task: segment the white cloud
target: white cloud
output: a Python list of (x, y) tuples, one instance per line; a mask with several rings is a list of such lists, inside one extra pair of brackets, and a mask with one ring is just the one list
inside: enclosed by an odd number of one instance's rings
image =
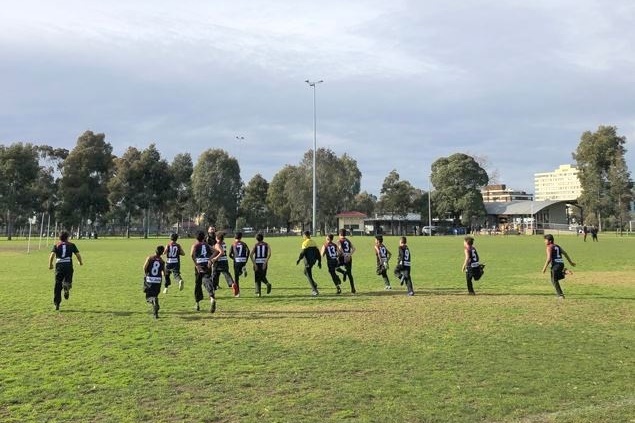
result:
[(209, 146), (225, 146), (233, 153), (235, 135), (244, 134), (248, 145), (236, 152), (248, 179), (259, 170), (268, 178), (285, 164), (297, 164), (312, 144), (312, 94), (304, 79), (325, 79), (318, 89), (318, 143), (340, 154), (351, 153), (364, 173), (363, 188), (376, 193), (388, 172), (396, 167), (403, 178), (425, 188), (431, 160), (460, 151), (482, 152), (500, 172), (502, 182), (518, 189), (532, 190), (533, 173), (568, 162), (582, 132), (604, 124), (616, 125), (629, 139), (629, 151), (635, 136), (635, 46), (635, 5), (626, 0), (604, 3), (592, 0), (513, 2), (482, 0), (472, 2), (388, 1), (313, 2), (303, 1), (155, 1), (145, 0), (102, 2), (63, 0), (52, 2), (26, 0), (6, 6), (0, 20), (0, 144), (28, 138), (69, 148), (85, 128), (106, 132), (116, 151), (154, 141), (168, 157), (185, 148), (195, 156)]

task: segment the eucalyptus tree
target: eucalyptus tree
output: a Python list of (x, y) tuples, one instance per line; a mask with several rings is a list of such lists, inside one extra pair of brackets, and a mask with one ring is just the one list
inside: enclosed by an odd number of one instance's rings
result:
[(259, 174), (256, 174), (245, 187), (243, 196), (240, 205), (241, 214), (244, 218), (247, 224), (257, 229), (262, 229), (270, 225), (271, 221), (271, 213), (267, 204), (267, 196), (269, 188), (269, 184), (266, 179)]
[(393, 169), (384, 180), (380, 193), (380, 197), (378, 203), (378, 207), (382, 213), (389, 214), (398, 217), (405, 217), (408, 213), (413, 211), (415, 203), (417, 192), (410, 182), (405, 180), (400, 180), (400, 176), (398, 172)]
[(76, 225), (80, 230), (84, 222), (94, 222), (109, 209), (108, 192), (108, 183), (112, 174), (114, 163), (114, 158), (111, 145), (105, 141), (104, 133), (96, 134), (91, 131), (86, 131), (78, 138), (76, 146), (70, 151), (61, 168), (59, 218), (62, 223), (68, 225)]
[[(289, 203), (290, 213), (290, 222), (299, 223), (302, 229), (311, 228), (313, 210), (312, 203), (312, 174), (310, 170), (305, 167), (299, 166), (295, 166), (290, 176), (285, 182), (284, 190), (286, 198)], [(316, 202), (318, 210), (321, 203), (317, 195)]]
[(368, 216), (372, 216), (375, 211), (376, 205), (378, 201), (376, 196), (367, 192), (368, 191), (363, 191), (355, 196), (351, 205), (350, 210), (361, 212)]
[(144, 186), (143, 172), (141, 164), (141, 153), (136, 147), (129, 147), (121, 157), (115, 158), (113, 175), (108, 184), (109, 194), (108, 198), (111, 205), (111, 216), (125, 220), (118, 223), (124, 223), (126, 236), (130, 237), (130, 227), (132, 218), (138, 216), (140, 212), (141, 196)]
[[(341, 211), (349, 209), (353, 203), (355, 196), (360, 192), (361, 180), (361, 173), (355, 160), (346, 154), (339, 157), (329, 149), (321, 148), (317, 150), (316, 165), (316, 195), (317, 211), (316, 216), (317, 222), (316, 226), (324, 231), (325, 225), (333, 226), (336, 220), (335, 215)], [(300, 172), (297, 176), (295, 190), (312, 196), (312, 186), (308, 183), (313, 181), (307, 176), (312, 174), (313, 151), (309, 150), (305, 154), (302, 161), (298, 167)], [(312, 218), (311, 214), (307, 215), (299, 208), (297, 217), (302, 221), (310, 222)], [(299, 201), (308, 201), (300, 196)], [(309, 198), (308, 202), (312, 203), (312, 198)], [(312, 207), (308, 211), (312, 213)]]
[(232, 226), (236, 220), (242, 185), (239, 165), (236, 159), (229, 156), (226, 151), (219, 149), (209, 149), (202, 153), (193, 169), (192, 178), (192, 190), (195, 207), (208, 224), (215, 224), (220, 227), (227, 225)]
[(461, 153), (456, 153), (450, 156), (437, 159), (431, 166), (431, 182), (435, 189), (432, 195), (432, 202), (438, 216), (446, 216), (465, 225), (470, 225), (487, 214), (486, 213), (480, 189), (488, 184), (489, 178), (487, 173), (472, 156)]
[(147, 148), (142, 151), (140, 157), (140, 163), (142, 174), (142, 178), (144, 187), (140, 194), (140, 201), (139, 205), (145, 214), (145, 226), (144, 237), (147, 238), (150, 231), (150, 223), (153, 212), (155, 217), (157, 232), (160, 232), (161, 225), (166, 211), (166, 207), (168, 200), (174, 193), (173, 187), (170, 183), (170, 177), (169, 166), (166, 160), (161, 157), (160, 153), (156, 148), (155, 144), (150, 144)]
[(297, 171), (297, 167), (289, 165), (285, 165), (281, 170), (276, 173), (272, 179), (267, 192), (266, 203), (271, 212), (276, 226), (283, 227), (290, 231), (292, 222), (291, 220), (292, 210), (291, 200), (287, 189), (287, 184), (292, 185)]
[(65, 159), (68, 157), (69, 151), (63, 148), (56, 148), (46, 145), (41, 145), (36, 148), (38, 148), (40, 159), (40, 174), (37, 184), (37, 188), (38, 201), (41, 205), (41, 211), (46, 213), (50, 216), (54, 214), (55, 209), (60, 203), (59, 193), (60, 173)]
[(38, 179), (41, 175), (41, 170), (38, 159), (38, 147), (28, 143), (15, 143), (7, 147), (0, 145), (0, 207), (5, 217), (7, 239), (12, 240), (14, 222), (19, 218), (25, 220), (33, 215), (36, 207), (36, 196)]
[(169, 218), (176, 221), (177, 227), (180, 228), (180, 223), (188, 213), (193, 213), (192, 200), (192, 183), (193, 163), (190, 153), (182, 153), (175, 156), (169, 167), (169, 182), (172, 188), (171, 196), (168, 200), (168, 206)]
[(610, 218), (621, 221), (627, 217), (629, 204), (632, 200), (632, 182), (625, 159), (626, 147), (626, 137), (617, 135), (617, 128), (613, 126), (600, 126), (596, 132), (587, 131), (582, 134), (580, 142), (573, 156), (579, 170), (579, 178), (582, 189), (582, 193), (578, 200), (583, 209), (586, 222), (601, 226), (603, 218)]

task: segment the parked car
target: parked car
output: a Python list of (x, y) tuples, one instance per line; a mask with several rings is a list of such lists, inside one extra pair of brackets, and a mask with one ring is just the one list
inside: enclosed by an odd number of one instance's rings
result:
[(439, 227), (435, 226), (424, 226), (422, 229), (422, 235), (426, 236), (430, 236), (435, 235), (438, 233), (439, 229)]

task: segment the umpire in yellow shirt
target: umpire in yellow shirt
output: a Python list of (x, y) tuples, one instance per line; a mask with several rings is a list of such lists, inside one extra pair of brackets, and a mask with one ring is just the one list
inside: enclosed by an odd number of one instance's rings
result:
[(304, 273), (312, 289), (312, 296), (318, 296), (319, 294), (317, 285), (312, 274), (312, 268), (315, 264), (317, 262), (319, 268), (321, 268), (321, 258), (320, 251), (315, 242), (311, 239), (311, 235), (310, 231), (305, 231), (303, 235), (303, 241), (300, 254), (298, 259), (296, 265), (300, 263), (300, 261), (304, 260)]

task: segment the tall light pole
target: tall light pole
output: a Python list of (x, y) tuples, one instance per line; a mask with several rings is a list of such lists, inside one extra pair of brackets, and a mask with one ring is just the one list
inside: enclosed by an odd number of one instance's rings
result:
[(313, 88), (313, 115), (314, 129), (313, 152), (313, 164), (312, 187), (312, 235), (315, 236), (316, 234), (316, 166), (317, 144), (317, 133), (316, 106), (316, 85), (323, 82), (323, 80), (314, 81), (306, 80), (305, 82), (311, 87)]
[(429, 185), (428, 198), (428, 226), (429, 224), (430, 235), (432, 235), (432, 228), (431, 209), (431, 196), (432, 190), (431, 179), (431, 175), (430, 173), (428, 180)]
[[(235, 136), (235, 140), (236, 139), (238, 144), (240, 144), (245, 140), (244, 136)], [(237, 158), (236, 157), (237, 163), (238, 161), (238, 154), (236, 154)], [(241, 150), (239, 149), (243, 146), (239, 146), (238, 149), (239, 152)], [(240, 169), (240, 163), (237, 164), (239, 165), (239, 171)]]

